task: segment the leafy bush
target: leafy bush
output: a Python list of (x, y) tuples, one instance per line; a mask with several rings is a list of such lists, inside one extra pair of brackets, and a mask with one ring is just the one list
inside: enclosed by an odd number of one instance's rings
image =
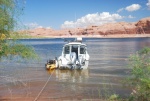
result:
[(15, 56), (19, 56), (24, 59), (31, 59), (37, 57), (37, 56), (34, 49), (33, 48), (19, 43), (19, 44), (15, 42), (16, 40), (14, 39), (18, 39), (22, 37), (17, 33), (15, 33), (15, 30), (20, 28), (18, 28), (19, 15), (21, 15), (23, 11), (24, 7), (22, 4), (24, 4), (25, 1), (23, 0), (0, 0), (0, 60), (2, 57)]
[(131, 77), (129, 79), (128, 77), (128, 81), (127, 83), (132, 89), (132, 91), (130, 99), (132, 101), (150, 101), (150, 48), (146, 47), (145, 48), (141, 50), (135, 54), (131, 56), (129, 60), (130, 62), (131, 73)]

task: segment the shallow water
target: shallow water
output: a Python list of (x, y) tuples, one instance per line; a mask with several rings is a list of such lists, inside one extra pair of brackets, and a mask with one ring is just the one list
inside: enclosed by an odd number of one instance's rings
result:
[[(82, 41), (87, 44), (88, 52), (90, 56), (89, 69), (80, 71), (78, 70), (62, 70), (46, 71), (44, 65), (48, 59), (53, 59), (61, 55), (62, 48), (65, 43), (63, 39), (57, 38), (59, 39), (31, 39), (17, 40), (24, 44), (33, 46), (40, 58), (40, 61), (36, 61), (18, 60), (15, 57), (15, 61), (11, 60), (4, 59), (0, 64), (0, 97), (8, 97), (13, 98), (17, 96), (17, 98), (25, 98), (23, 97), (34, 99), (38, 94), (42, 88), (49, 77), (51, 78), (42, 93), (39, 99), (79, 99), (77, 100), (84, 99), (97, 99), (105, 97), (115, 93), (125, 97), (129, 95), (130, 91), (129, 89), (122, 86), (121, 82), (125, 77), (129, 76), (128, 61), (128, 57), (136, 52), (146, 46), (150, 48), (150, 38), (138, 38), (110, 39), (88, 38)], [(72, 40), (71, 38), (67, 40)]]

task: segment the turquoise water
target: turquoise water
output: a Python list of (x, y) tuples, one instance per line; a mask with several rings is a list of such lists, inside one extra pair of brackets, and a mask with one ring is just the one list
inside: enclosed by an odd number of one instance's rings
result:
[[(28, 89), (32, 96), (36, 96), (37, 94), (34, 95), (32, 92), (38, 93), (51, 74), (52, 76), (47, 87), (43, 93), (45, 93), (52, 98), (54, 98), (50, 96), (55, 95), (56, 98), (67, 97), (75, 98), (79, 96), (84, 99), (89, 98), (100, 98), (100, 91), (104, 96), (106, 92), (107, 93), (114, 93), (122, 95), (120, 96), (125, 96), (129, 95), (130, 90), (122, 86), (121, 82), (125, 77), (129, 76), (128, 61), (128, 57), (132, 54), (136, 53), (139, 50), (146, 46), (150, 48), (150, 38), (135, 38), (111, 39), (103, 38), (105, 39), (93, 38), (87, 38), (83, 39), (83, 43), (87, 44), (88, 52), (90, 56), (89, 69), (81, 71), (72, 70), (74, 71), (66, 70), (62, 70), (46, 71), (44, 66), (48, 59), (53, 59), (61, 55), (62, 48), (65, 43), (64, 39), (58, 38), (56, 39), (27, 39), (19, 40), (17, 41), (27, 45), (33, 46), (36, 52), (40, 56), (40, 61), (29, 60), (17, 60), (14, 56), (15, 60), (10, 60), (4, 59), (0, 64), (0, 96), (6, 95), (10, 95), (8, 88), (13, 90), (15, 95), (19, 92), (25, 93), (25, 90), (20, 89), (16, 86), (26, 84), (27, 86), (23, 89)], [(32, 83), (39, 83), (39, 86), (33, 86)], [(52, 89), (55, 93), (51, 94)], [(74, 40), (72, 39), (66, 39), (69, 40)], [(49, 87), (53, 86), (53, 88)], [(104, 90), (107, 89), (107, 91)]]

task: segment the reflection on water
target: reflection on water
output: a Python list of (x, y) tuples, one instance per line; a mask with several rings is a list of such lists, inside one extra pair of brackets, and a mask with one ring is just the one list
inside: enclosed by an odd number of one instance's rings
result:
[(89, 77), (89, 73), (88, 69), (86, 70), (55, 70), (49, 71), (50, 73), (55, 72), (56, 80), (61, 82), (76, 83), (84, 83), (86, 80), (87, 82), (87, 80)]

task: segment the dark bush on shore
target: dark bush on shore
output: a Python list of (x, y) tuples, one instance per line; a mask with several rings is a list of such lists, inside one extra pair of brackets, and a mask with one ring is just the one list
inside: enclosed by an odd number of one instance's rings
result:
[(127, 85), (131, 87), (132, 91), (131, 95), (129, 99), (131, 101), (150, 101), (150, 48), (146, 47), (144, 48), (135, 54), (131, 56), (130, 57), (129, 62), (130, 60), (130, 65), (129, 65), (131, 69), (131, 75), (127, 80)]

